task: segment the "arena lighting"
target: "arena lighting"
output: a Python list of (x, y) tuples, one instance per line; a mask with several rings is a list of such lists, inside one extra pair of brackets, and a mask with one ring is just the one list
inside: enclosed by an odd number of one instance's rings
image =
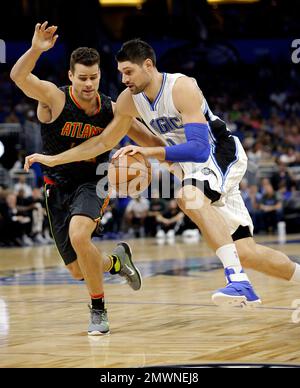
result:
[(111, 7), (118, 6), (130, 6), (141, 7), (141, 5), (146, 1), (144, 0), (99, 0), (99, 1), (102, 6), (107, 6)]
[[(111, 7), (116, 6), (130, 6), (141, 7), (141, 5), (147, 0), (99, 0), (100, 4), (103, 6)], [(210, 3), (212, 4), (241, 3), (239, 4), (248, 3), (253, 3), (261, 1), (259, 0), (207, 0), (209, 4)]]
[(260, 1), (261, 0), (206, 0), (209, 2), (207, 3), (216, 4), (220, 4), (218, 5), (225, 4), (236, 3), (241, 4), (256, 3)]

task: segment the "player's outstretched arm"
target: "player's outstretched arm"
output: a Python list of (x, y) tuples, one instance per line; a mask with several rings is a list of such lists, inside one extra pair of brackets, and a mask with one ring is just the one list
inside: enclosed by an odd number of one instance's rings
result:
[[(128, 135), (135, 143), (142, 147), (157, 147), (156, 148), (166, 146), (166, 142), (161, 138), (150, 131), (149, 128), (137, 120), (134, 120), (132, 124), (130, 131), (129, 129)], [(165, 161), (160, 165), (165, 168), (179, 179), (182, 180), (183, 178), (183, 171), (180, 164), (167, 162)]]
[(132, 123), (131, 127), (127, 135), (131, 139), (137, 144), (140, 146), (145, 147), (157, 147), (166, 145), (166, 143), (159, 137), (151, 132), (148, 127), (139, 121), (135, 119)]
[(128, 132), (131, 127), (133, 121), (132, 117), (126, 114), (127, 112), (123, 108), (123, 103), (126, 102), (126, 97), (121, 94), (118, 99), (114, 109), (114, 118), (101, 134), (87, 140), (78, 146), (57, 155), (53, 155), (33, 154), (26, 157), (25, 160), (24, 168), (27, 172), (32, 164), (37, 162), (52, 167), (58, 165), (87, 160), (94, 158), (97, 156), (113, 149)]
[(35, 66), (39, 58), (43, 52), (47, 51), (53, 47), (58, 37), (59, 36), (55, 34), (57, 30), (57, 26), (53, 26), (47, 27), (48, 22), (44, 22), (43, 24), (38, 23), (35, 27), (31, 48), (18, 60), (11, 70), (10, 77), (23, 92), (29, 97), (35, 99), (44, 103), (51, 107), (53, 102), (57, 100), (57, 99), (63, 92), (58, 89), (57, 86), (50, 82), (41, 80), (31, 73)]
[(115, 116), (111, 122), (102, 133), (102, 134), (89, 139), (78, 146), (57, 155), (45, 155), (36, 153), (28, 156), (25, 159), (24, 169), (28, 172), (32, 164), (37, 162), (45, 165), (51, 167), (59, 165), (91, 159), (114, 148), (127, 133), (131, 124), (132, 118), (126, 118)]

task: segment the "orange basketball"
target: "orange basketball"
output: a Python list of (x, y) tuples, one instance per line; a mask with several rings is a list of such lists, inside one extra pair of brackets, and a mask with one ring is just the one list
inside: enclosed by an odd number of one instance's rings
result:
[(151, 164), (142, 154), (138, 153), (132, 156), (126, 155), (120, 158), (113, 159), (109, 166), (108, 173), (108, 180), (111, 188), (115, 189), (118, 194), (124, 196), (136, 196), (140, 194), (146, 190), (150, 184), (151, 180)]

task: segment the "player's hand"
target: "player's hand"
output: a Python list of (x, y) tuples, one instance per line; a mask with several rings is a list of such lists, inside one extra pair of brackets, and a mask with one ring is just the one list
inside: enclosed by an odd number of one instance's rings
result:
[(56, 26), (51, 26), (47, 28), (48, 23), (47, 21), (42, 24), (38, 23), (37, 25), (36, 23), (34, 35), (32, 41), (32, 48), (43, 52), (48, 50), (52, 48), (55, 44), (57, 39), (58, 39), (58, 35), (54, 35), (58, 27)]
[(33, 164), (38, 162), (49, 167), (54, 167), (55, 165), (54, 161), (54, 157), (50, 155), (45, 155), (36, 153), (31, 155), (30, 155), (25, 158), (24, 169), (27, 172), (29, 172), (29, 170), (32, 165)]
[(144, 154), (142, 155), (147, 156), (146, 153), (145, 148), (137, 146), (131, 145), (124, 147), (119, 150), (113, 155), (112, 159), (115, 159), (120, 158), (128, 154), (128, 155), (132, 156), (136, 154), (137, 153)]

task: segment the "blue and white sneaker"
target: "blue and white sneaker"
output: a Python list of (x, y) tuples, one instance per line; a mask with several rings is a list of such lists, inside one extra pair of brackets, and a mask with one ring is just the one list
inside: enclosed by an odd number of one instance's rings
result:
[(228, 283), (226, 287), (218, 290), (212, 295), (212, 300), (216, 305), (226, 307), (246, 307), (244, 306), (254, 307), (261, 304), (261, 300), (256, 294), (246, 274), (242, 270), (240, 274), (235, 274), (234, 270), (230, 269), (225, 269), (225, 275)]

